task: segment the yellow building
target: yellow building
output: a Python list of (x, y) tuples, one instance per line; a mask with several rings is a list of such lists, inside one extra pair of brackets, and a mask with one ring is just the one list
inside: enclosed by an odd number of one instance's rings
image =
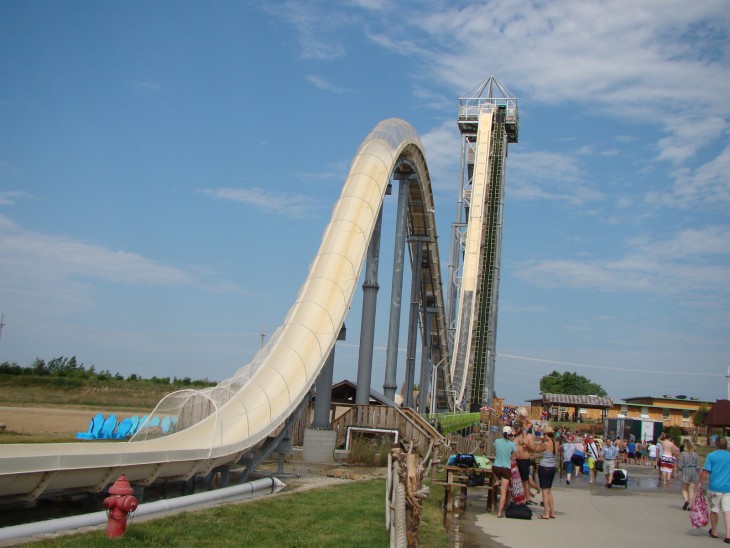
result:
[(646, 396), (626, 398), (622, 401), (615, 402), (609, 412), (609, 418), (630, 418), (651, 420), (662, 422), (666, 427), (675, 426), (686, 428), (692, 427), (692, 415), (704, 404), (709, 411), (715, 402), (704, 401), (694, 397), (664, 395), (660, 397)]
[(692, 416), (703, 404), (709, 410), (716, 402), (704, 401), (694, 397), (664, 395), (660, 397), (651, 396), (629, 397), (615, 402), (606, 397), (553, 394), (542, 394), (541, 398), (530, 400), (530, 419), (537, 420), (546, 417), (550, 420), (563, 420), (587, 423), (603, 422), (604, 418), (626, 418), (650, 420), (664, 423), (665, 427), (676, 426), (687, 428), (693, 427)]

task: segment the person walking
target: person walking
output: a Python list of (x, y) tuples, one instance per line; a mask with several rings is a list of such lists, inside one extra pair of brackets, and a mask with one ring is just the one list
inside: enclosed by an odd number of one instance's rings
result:
[(719, 538), (717, 528), (719, 520), (719, 513), (723, 511), (726, 529), (725, 543), (730, 543), (730, 454), (727, 450), (727, 439), (723, 436), (718, 436), (715, 442), (716, 450), (707, 455), (703, 469), (700, 474), (700, 485), (709, 478), (708, 492), (710, 505), (710, 526), (709, 535), (714, 538)]
[(657, 458), (657, 453), (658, 451), (655, 442), (649, 440), (648, 444), (647, 449), (649, 461), (649, 465), (654, 469), (658, 468), (656, 464)]
[(610, 438), (607, 438), (602, 451), (603, 460), (604, 464), (603, 465), (606, 482), (605, 487), (610, 488), (612, 487), (612, 481), (613, 473), (620, 450), (615, 446)]
[(569, 436), (566, 440), (561, 446), (562, 454), (563, 467), (565, 471), (567, 480), (566, 478), (567, 485), (570, 485), (571, 476), (573, 471), (573, 467), (574, 465), (572, 459), (575, 452), (575, 446), (573, 442), (574, 440), (573, 436)]
[(684, 440), (684, 450), (679, 456), (677, 462), (677, 466), (681, 476), (681, 490), (684, 501), (683, 510), (688, 510), (694, 501), (699, 483), (699, 473), (698, 458), (694, 445), (690, 439)]
[(675, 458), (673, 454), (674, 444), (670, 438), (664, 433), (660, 436), (659, 447), (661, 447), (659, 462), (661, 480), (663, 485), (667, 485), (671, 479), (675, 462)]
[(586, 452), (588, 460), (589, 476), (589, 483), (592, 484), (596, 481), (596, 471), (595, 464), (600, 458), (600, 451), (594, 439), (589, 437), (587, 439)]
[(514, 435), (510, 426), (503, 426), (503, 437), (496, 440), (494, 444), (495, 452), (495, 460), (492, 466), (492, 470), (495, 475), (500, 481), (500, 499), (497, 517), (503, 518), (505, 506), (509, 497), (509, 490), (511, 475), (511, 463), (516, 447), (513, 441)]
[(627, 464), (630, 464), (633, 459), (634, 464), (638, 464), (638, 459), (637, 457), (638, 453), (637, 449), (637, 445), (633, 437), (627, 442)]
[(585, 446), (583, 442), (583, 438), (578, 437), (575, 442), (575, 450), (572, 461), (575, 467), (574, 469), (575, 471), (574, 478), (580, 478), (582, 474), (582, 470), (585, 459)]
[(554, 430), (548, 425), (543, 431), (545, 439), (537, 446), (536, 451), (542, 453), (542, 458), (538, 470), (539, 485), (542, 493), (542, 499), (544, 510), (543, 515), (538, 516), (538, 519), (555, 519), (554, 502), (552, 491), (552, 486), (556, 472), (557, 461), (558, 445), (554, 438)]

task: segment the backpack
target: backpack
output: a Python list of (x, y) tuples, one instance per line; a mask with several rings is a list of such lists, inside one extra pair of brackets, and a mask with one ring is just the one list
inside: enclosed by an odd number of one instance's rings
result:
[(473, 454), (458, 454), (455, 460), (455, 465), (462, 468), (473, 468), (477, 467), (477, 464)]
[(485, 485), (485, 473), (470, 472), (467, 477), (467, 481), (466, 483), (468, 487), (482, 486)]
[(530, 520), (532, 517), (532, 512), (526, 504), (516, 504), (513, 502), (511, 502), (505, 510), (505, 517), (509, 518)]

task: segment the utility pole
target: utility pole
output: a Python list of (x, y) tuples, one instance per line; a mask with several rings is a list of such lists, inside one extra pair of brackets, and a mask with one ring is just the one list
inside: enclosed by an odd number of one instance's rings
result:
[[(0, 338), (1, 340), (2, 330), (5, 325), (4, 320), (4, 314), (3, 314), (1, 315), (0, 316)], [(729, 375), (730, 373), (730, 367), (729, 369)]]
[(264, 328), (264, 326), (263, 325), (260, 333), (261, 341), (261, 348), (263, 348), (266, 335)]

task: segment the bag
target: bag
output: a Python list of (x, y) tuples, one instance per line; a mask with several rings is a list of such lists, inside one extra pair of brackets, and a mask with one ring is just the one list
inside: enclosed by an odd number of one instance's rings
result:
[(476, 461), (473, 454), (460, 454), (456, 456), (455, 465), (462, 468), (473, 468), (477, 467)]
[(510, 488), (512, 501), (518, 505), (526, 503), (526, 499), (524, 489), (518, 467), (514, 459), (511, 463), (511, 469)]
[(699, 486), (698, 492), (690, 508), (690, 517), (691, 525), (696, 528), (704, 528), (709, 522), (709, 507), (707, 503), (703, 489)]
[(514, 502), (510, 502), (508, 506), (505, 510), (505, 517), (509, 518), (518, 519), (530, 520), (532, 517), (532, 512), (526, 504), (515, 504)]
[(580, 452), (575, 452), (571, 458), (571, 461), (575, 466), (580, 467), (582, 466), (585, 460), (585, 458), (584, 454)]
[(628, 475), (626, 470), (622, 469), (615, 469), (613, 473), (612, 480), (611, 484), (618, 486), (624, 486), (628, 488)]
[(603, 472), (604, 468), (604, 464), (603, 460), (597, 460), (594, 466), (596, 471), (599, 472)]
[(485, 474), (483, 473), (470, 472), (467, 477), (467, 481), (466, 483), (468, 487), (481, 486), (485, 485)]

